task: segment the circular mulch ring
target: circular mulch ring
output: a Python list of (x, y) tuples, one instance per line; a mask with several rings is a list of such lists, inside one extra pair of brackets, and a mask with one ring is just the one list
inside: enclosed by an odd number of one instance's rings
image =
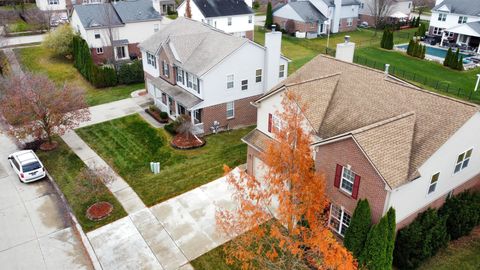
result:
[(51, 151), (57, 148), (58, 144), (58, 142), (54, 141), (51, 142), (53, 143), (46, 142), (42, 143), (39, 147), (40, 150), (45, 151)]
[(184, 150), (198, 148), (204, 146), (206, 142), (204, 139), (200, 138), (197, 139), (195, 136), (191, 135), (182, 134), (178, 134), (173, 137), (173, 138), (171, 142), (171, 145), (175, 148)]
[(86, 212), (86, 214), (87, 218), (93, 221), (97, 221), (102, 219), (110, 215), (113, 210), (113, 205), (108, 202), (97, 202), (89, 207)]

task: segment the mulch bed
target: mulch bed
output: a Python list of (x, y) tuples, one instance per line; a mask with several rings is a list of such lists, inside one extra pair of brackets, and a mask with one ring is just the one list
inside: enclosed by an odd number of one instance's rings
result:
[(151, 116), (157, 121), (160, 123), (168, 123), (168, 117), (167, 119), (163, 119), (160, 117), (160, 113), (157, 111), (151, 110), (147, 108), (146, 110), (145, 108), (145, 112), (149, 114)]
[(39, 148), (41, 149), (39, 150), (46, 151), (51, 151), (57, 148), (58, 144), (58, 142), (54, 141), (51, 142), (53, 143), (46, 142), (42, 143)]
[(86, 214), (87, 218), (93, 221), (97, 221), (102, 219), (110, 215), (113, 210), (113, 205), (108, 202), (97, 202), (89, 207), (86, 212)]
[(183, 150), (197, 148), (204, 146), (206, 142), (203, 138), (198, 138), (201, 140), (200, 141), (195, 138), (196, 137), (192, 135), (182, 134), (178, 134), (174, 136), (172, 141), (171, 144), (174, 148), (181, 149), (185, 149)]

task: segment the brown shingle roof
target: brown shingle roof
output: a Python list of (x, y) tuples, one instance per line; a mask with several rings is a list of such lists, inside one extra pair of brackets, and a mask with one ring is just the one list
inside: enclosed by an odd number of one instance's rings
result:
[(263, 152), (267, 150), (268, 144), (268, 142), (272, 140), (270, 137), (257, 129), (255, 129), (250, 132), (244, 137), (242, 139), (244, 142), (254, 147), (259, 151)]
[[(400, 119), (356, 135), (366, 153), (388, 183), (393, 187), (398, 186), (408, 181), (416, 174), (419, 167), (469, 119), (478, 111), (478, 106), (417, 88), (387, 77), (383, 72), (358, 65), (340, 61), (333, 58), (321, 55), (315, 58), (286, 79), (277, 89), (293, 90), (301, 94), (302, 101), (307, 101), (309, 109), (304, 113), (316, 131), (318, 136), (324, 140), (361, 129), (389, 119), (400, 117)], [(332, 90), (333, 78), (337, 78), (336, 87)], [(406, 113), (411, 116), (402, 118)], [(406, 144), (410, 139), (411, 145)], [(311, 111), (313, 108), (317, 113)]]

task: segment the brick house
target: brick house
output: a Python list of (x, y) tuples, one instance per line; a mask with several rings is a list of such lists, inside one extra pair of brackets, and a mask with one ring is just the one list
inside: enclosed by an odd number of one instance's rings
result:
[(160, 3), (162, 2), (158, 0), (132, 0), (128, 1), (120, 1), (109, 3), (102, 3), (74, 5), (71, 20), (71, 26), (87, 43), (91, 49), (91, 54), (94, 62), (98, 64), (109, 60), (114, 56), (117, 61), (127, 60), (140, 56), (140, 51), (137, 46), (141, 42), (145, 40), (159, 30), (164, 26)]
[(256, 124), (256, 109), (249, 104), (287, 77), (288, 60), (280, 54), (281, 44), (281, 32), (271, 32), (266, 34), (264, 47), (245, 38), (236, 37), (219, 30), (207, 24), (185, 18), (180, 17), (139, 45), (142, 53), (143, 65), (148, 93), (153, 97), (156, 106), (167, 113), (173, 119), (182, 114), (188, 114), (195, 125), (197, 134), (206, 134), (211, 132), (214, 126), (227, 126), (231, 128)]
[(291, 32), (313, 33), (318, 35), (325, 34), (329, 32), (334, 33), (349, 31), (353, 31), (357, 28), (359, 5), (358, 0), (300, 0), (298, 1), (289, 1), (284, 4), (278, 4), (273, 11), (273, 22), (279, 24), (281, 28)]
[[(385, 12), (387, 16), (386, 21), (389, 22), (393, 22), (400, 18), (407, 19), (410, 17), (411, 10), (413, 7), (413, 0), (392, 0), (388, 6)], [(367, 22), (371, 26), (375, 26), (375, 18), (372, 14), (372, 10), (375, 10), (375, 4), (381, 3), (375, 0), (357, 0), (360, 2), (359, 13), (359, 18), (360, 22)]]
[[(255, 17), (252, 8), (252, 0), (190, 0), (191, 14), (191, 19), (205, 23), (227, 33), (240, 37), (244, 37), (253, 41), (254, 31), (254, 23)], [(187, 0), (185, 0), (178, 6), (177, 11), (180, 17), (186, 17), (186, 4)]]
[(480, 189), (480, 112), (476, 105), (430, 92), (401, 81), (383, 72), (322, 55), (315, 58), (289, 77), (285, 81), (253, 103), (257, 108), (257, 128), (242, 139), (248, 144), (247, 172), (260, 179), (266, 170), (262, 161), (262, 153), (267, 142), (275, 139), (271, 129), (277, 124), (276, 116), (281, 109), (281, 101), (284, 91), (293, 91), (309, 104), (304, 114), (306, 124), (306, 131), (310, 133), (313, 141), (312, 146), (317, 171), (325, 175), (327, 196), (331, 199), (330, 226), (339, 236), (343, 236), (349, 224), (351, 216), (359, 199), (367, 198), (370, 203), (373, 221), (377, 223), (390, 207), (396, 208), (398, 229), (410, 223), (418, 213), (430, 207), (439, 207), (447, 197), (470, 188)]

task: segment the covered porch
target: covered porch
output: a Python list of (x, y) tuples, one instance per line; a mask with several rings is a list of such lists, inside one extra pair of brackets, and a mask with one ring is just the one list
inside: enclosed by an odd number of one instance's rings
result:
[(203, 100), (192, 94), (180, 87), (169, 83), (160, 78), (156, 78), (149, 80), (151, 85), (147, 86), (153, 88), (148, 90), (152, 95), (156, 106), (168, 114), (170, 119), (174, 120), (181, 115), (189, 115), (194, 126), (194, 134), (200, 134), (204, 133), (204, 126), (202, 117), (204, 112), (201, 108), (197, 109), (193, 108), (202, 102)]
[(442, 34), (442, 38), (441, 42), (442, 46), (450, 47), (454, 48), (458, 48), (463, 51), (478, 54), (480, 54), (480, 21), (474, 22), (463, 24), (444, 30)]

